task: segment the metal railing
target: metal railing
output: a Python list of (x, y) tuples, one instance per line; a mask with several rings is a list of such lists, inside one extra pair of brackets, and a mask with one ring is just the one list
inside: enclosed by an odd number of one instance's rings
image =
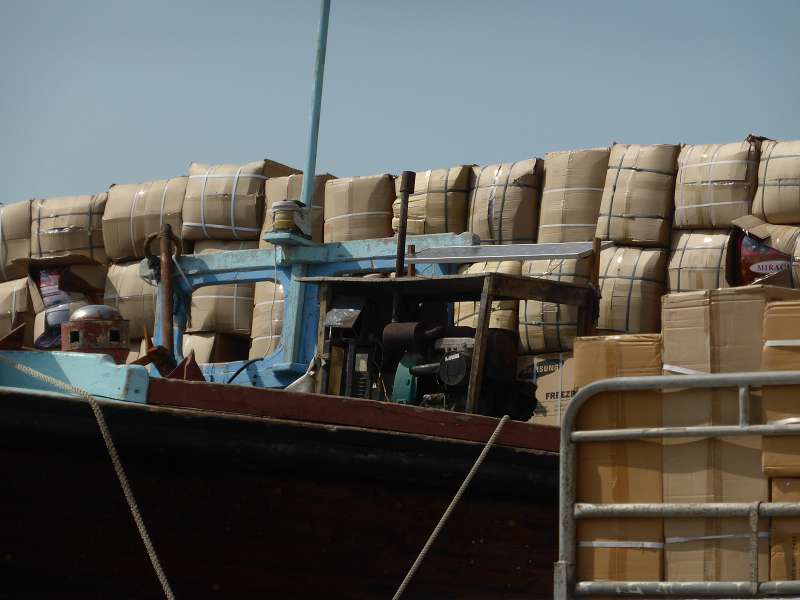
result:
[[(558, 560), (554, 569), (554, 599), (565, 600), (586, 596), (623, 596), (775, 598), (796, 598), (800, 593), (800, 581), (759, 581), (759, 538), (758, 517), (800, 517), (800, 503), (650, 503), (594, 504), (576, 503), (576, 444), (587, 442), (616, 441), (671, 437), (690, 438), (712, 438), (738, 436), (775, 436), (800, 435), (800, 423), (750, 424), (750, 389), (777, 386), (797, 386), (800, 393), (800, 371), (723, 374), (635, 377), (608, 379), (592, 383), (580, 389), (570, 402), (562, 423), (560, 453), (559, 542)], [(750, 525), (750, 562), (749, 579), (741, 581), (651, 581), (639, 582), (617, 581), (576, 581), (576, 520), (590, 518), (676, 518), (748, 518)], [(715, 389), (738, 388), (739, 422), (735, 425), (639, 428), (575, 431), (576, 417), (586, 402), (600, 393), (674, 389)], [(662, 393), (663, 402), (668, 402), (671, 395)]]

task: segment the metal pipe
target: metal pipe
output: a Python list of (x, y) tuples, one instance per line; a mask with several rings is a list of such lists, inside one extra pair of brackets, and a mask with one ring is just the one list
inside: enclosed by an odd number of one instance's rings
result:
[(574, 507), (575, 519), (614, 518), (741, 518), (749, 517), (755, 509), (755, 504), (758, 504), (757, 513), (759, 517), (800, 517), (800, 503), (769, 503), (765, 502), (753, 503), (718, 503), (628, 503), (610, 504), (576, 503)]
[(312, 211), (313, 203), (314, 178), (315, 174), (321, 105), (327, 42), (330, 7), (330, 0), (321, 0), (321, 6), (318, 35), (314, 82), (308, 135), (307, 154), (301, 192), (301, 200), (305, 205), (305, 211)]
[(173, 298), (172, 263), (172, 243), (173, 237), (171, 227), (168, 223), (163, 223), (160, 228), (159, 237), (160, 261), (160, 280), (159, 285), (162, 294), (161, 303), (161, 327), (162, 343), (172, 357), (174, 348), (173, 339)]
[(411, 171), (403, 171), (401, 175), (400, 192), (400, 212), (397, 236), (397, 253), (395, 273), (397, 278), (405, 275), (405, 248), (407, 232), (408, 208), (409, 195), (412, 193), (415, 185), (415, 173)]
[[(657, 438), (710, 437), (757, 436), (755, 435), (775, 436), (800, 435), (800, 423), (786, 424), (776, 424), (741, 426), (737, 425), (717, 426), (703, 426), (656, 428), (636, 428), (612, 430), (597, 430), (573, 432), (569, 438), (574, 442), (594, 442), (631, 440)], [(562, 438), (566, 436), (562, 432)]]
[[(719, 597), (734, 596), (748, 598), (753, 598), (751, 581), (710, 582), (623, 582), (607, 581), (605, 582), (578, 582), (575, 587), (575, 596), (618, 596), (622, 595), (639, 597), (644, 596), (663, 596), (672, 595), (682, 597), (691, 597), (714, 596)], [(763, 594), (769, 591), (779, 589), (781, 593), (785, 594), (789, 593), (794, 594), (800, 593), (800, 582), (772, 582), (758, 585), (758, 593)]]

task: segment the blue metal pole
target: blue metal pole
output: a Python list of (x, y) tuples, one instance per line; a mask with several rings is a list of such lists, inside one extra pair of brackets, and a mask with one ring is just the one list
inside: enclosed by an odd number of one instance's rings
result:
[(315, 173), (321, 104), (324, 70), (326, 54), (327, 38), (330, 7), (330, 0), (321, 0), (321, 10), (319, 26), (313, 93), (308, 136), (307, 155), (302, 186), (301, 199), (309, 211), (313, 204), (314, 177)]

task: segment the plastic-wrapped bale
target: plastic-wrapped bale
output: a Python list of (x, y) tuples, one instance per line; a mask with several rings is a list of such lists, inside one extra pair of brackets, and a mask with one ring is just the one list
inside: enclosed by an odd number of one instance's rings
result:
[[(521, 300), (519, 310), (519, 335), (523, 353), (530, 354), (552, 353), (571, 350), (577, 333), (578, 308), (573, 306), (530, 300)], [(521, 275), (563, 282), (587, 284), (590, 280), (591, 260), (584, 259), (561, 259), (526, 261), (522, 263)]]
[(473, 168), (472, 186), (469, 193), (467, 223), (467, 230), (479, 236), (482, 244), (532, 243), (536, 241), (542, 174), (543, 167), (540, 159), (532, 158), (521, 161)]
[(618, 244), (649, 247), (668, 247), (670, 240), (671, 224), (674, 206), (675, 180), (680, 146), (668, 144), (644, 145), (614, 144), (611, 150), (596, 233), (600, 239), (613, 241)]
[(541, 243), (556, 242), (571, 242), (592, 241), (597, 224), (609, 156), (609, 148), (588, 149), (547, 153), (544, 162), (544, 177), (537, 242)]
[(394, 177), (388, 173), (379, 175), (333, 179), (326, 182), (324, 204), (324, 242), (333, 242), (390, 237), (392, 233), (391, 223), (392, 211), (392, 203), (395, 197), (394, 188)]
[(30, 200), (0, 206), (0, 281), (7, 281), (27, 277), (31, 246), (31, 225)]
[(247, 359), (249, 339), (236, 335), (208, 332), (194, 333), (184, 335), (182, 349), (184, 356), (188, 356), (190, 352), (194, 352), (196, 361), (201, 364), (214, 363), (223, 363), (243, 360)]
[[(273, 216), (270, 209), (276, 202), (287, 201), (301, 201), (303, 174), (294, 174), (284, 177), (276, 177), (267, 180), (265, 184), (265, 204), (264, 219), (259, 242), (259, 249), (273, 248), (273, 244), (264, 240), (264, 235), (273, 230)], [(327, 173), (315, 176), (312, 200), (311, 241), (322, 243), (323, 238), (324, 212), (324, 200), (325, 186), (328, 180), (336, 178), (332, 175)]]
[[(104, 243), (107, 255), (111, 260), (122, 261), (140, 259), (145, 256), (145, 243), (149, 235), (158, 233), (162, 224), (166, 222), (170, 225), (175, 236), (180, 236), (182, 231), (182, 210), (188, 180), (186, 176), (168, 179), (134, 184), (113, 185), (109, 188), (107, 204), (102, 218)], [(188, 253), (188, 249), (184, 248), (184, 253)], [(154, 242), (153, 252), (157, 247)]]
[(740, 216), (749, 214), (757, 183), (759, 151), (759, 142), (753, 138), (739, 143), (683, 146), (679, 156), (674, 201), (675, 206), (674, 227), (680, 229), (729, 229), (733, 220)]
[(253, 315), (251, 334), (251, 343), (249, 357), (251, 359), (267, 356), (278, 348), (282, 331), (284, 310), (284, 293), (283, 286), (272, 281), (263, 281), (255, 284), (255, 289)]
[[(517, 331), (518, 326), (518, 301), (513, 300), (507, 301), (492, 301), (490, 315), (489, 328)], [(520, 275), (522, 266), (521, 261), (493, 261), (464, 265), (459, 268), (459, 274), (476, 274), (490, 272), (512, 275)], [(458, 326), (477, 327), (477, 315), (480, 303), (476, 301), (454, 303), (454, 324)]]
[(47, 260), (49, 265), (94, 262), (101, 264), (107, 263), (107, 256), (104, 248), (102, 226), (102, 219), (107, 201), (107, 192), (101, 194), (39, 199), (33, 200), (31, 206), (31, 260)]
[(240, 165), (211, 165), (191, 163), (183, 207), (182, 238), (192, 240), (214, 239), (221, 240), (256, 240), (261, 230), (264, 211), (264, 182), (269, 178), (286, 176), (300, 172), (290, 167), (270, 160), (262, 160)]
[[(411, 234), (463, 233), (466, 229), (467, 197), (472, 166), (461, 165), (447, 169), (439, 169), (417, 172), (413, 193), (409, 196), (407, 232)], [(393, 214), (392, 229), (396, 232), (399, 226), (400, 206), (400, 190), (401, 178), (396, 178), (395, 183), (395, 193), (397, 198), (392, 205)]]
[(752, 214), (767, 222), (778, 224), (800, 224), (800, 141), (777, 142), (769, 140), (762, 143), (758, 172), (758, 183), (752, 208)]
[(155, 319), (156, 287), (150, 285), (139, 276), (139, 261), (115, 264), (109, 266), (106, 282), (104, 298), (104, 303), (117, 309), (123, 318), (129, 321), (129, 336), (131, 340), (143, 339), (145, 328), (150, 336), (154, 335)]
[[(188, 332), (214, 332), (250, 336), (253, 313), (254, 283), (249, 283), (217, 285), (201, 287), (192, 293), (190, 326), (186, 328)], [(256, 249), (259, 243), (255, 240), (239, 242), (229, 241), (205, 240), (195, 243), (195, 254), (204, 254), (223, 251)]]
[(29, 347), (33, 345), (35, 312), (30, 290), (36, 286), (28, 277), (18, 279), (0, 283), (0, 339), (24, 323), (25, 327), (23, 337), (23, 343)]
[(726, 276), (729, 251), (732, 241), (732, 230), (697, 230), (693, 231), (673, 231), (668, 270), (668, 292), (679, 292), (730, 287)]
[(667, 251), (662, 249), (652, 249), (632, 247), (610, 247), (601, 251), (600, 264), (600, 301), (598, 325), (598, 332), (602, 335), (628, 333), (656, 333), (660, 331), (661, 297), (666, 291), (666, 281)]

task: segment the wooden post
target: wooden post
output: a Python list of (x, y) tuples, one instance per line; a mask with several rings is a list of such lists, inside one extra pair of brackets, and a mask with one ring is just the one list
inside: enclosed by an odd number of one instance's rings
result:
[(477, 408), (480, 395), (485, 358), (490, 318), (491, 302), (493, 294), (493, 273), (487, 273), (484, 277), (484, 282), (479, 305), (475, 336), (475, 341), (470, 370), (469, 382), (465, 413), (475, 413)]
[(163, 344), (172, 358), (174, 349), (173, 338), (173, 304), (172, 259), (173, 239), (171, 227), (168, 223), (163, 223), (159, 233), (160, 261), (160, 284), (162, 291), (161, 316), (162, 338)]

